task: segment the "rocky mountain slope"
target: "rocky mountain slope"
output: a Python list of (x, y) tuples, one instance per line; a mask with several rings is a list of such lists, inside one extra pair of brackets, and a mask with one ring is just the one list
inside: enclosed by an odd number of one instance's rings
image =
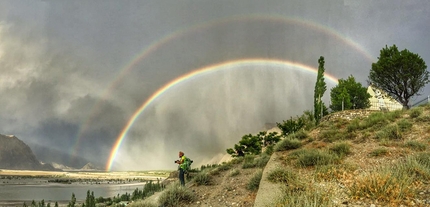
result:
[(15, 136), (13, 135), (0, 135), (0, 169), (28, 170), (57, 170), (49, 164), (41, 164), (40, 162), (33, 153), (29, 146)]

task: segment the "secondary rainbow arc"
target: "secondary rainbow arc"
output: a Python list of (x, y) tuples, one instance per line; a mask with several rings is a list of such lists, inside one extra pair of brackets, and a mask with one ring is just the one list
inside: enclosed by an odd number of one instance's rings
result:
[[(174, 79), (160, 88), (155, 92), (147, 99), (143, 103), (133, 114), (119, 135), (114, 144), (110, 154), (108, 162), (106, 164), (106, 170), (110, 171), (119, 149), (128, 132), (131, 128), (137, 119), (151, 104), (155, 100), (168, 90), (180, 83), (184, 82), (189, 79), (193, 77), (207, 73), (211, 71), (224, 70), (228, 68), (236, 66), (251, 65), (273, 65), (282, 66), (286, 68), (288, 67), (317, 74), (317, 69), (311, 67), (300, 63), (297, 63), (284, 60), (270, 59), (243, 59), (233, 61), (225, 62), (205, 67), (192, 71)], [(337, 78), (325, 72), (325, 78), (335, 83), (339, 82)]]

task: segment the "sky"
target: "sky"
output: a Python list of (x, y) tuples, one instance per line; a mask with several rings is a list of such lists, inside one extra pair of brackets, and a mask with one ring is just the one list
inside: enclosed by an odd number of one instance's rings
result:
[[(381, 48), (394, 45), (420, 55), (428, 65), (430, 61), (430, 2), (426, 0), (384, 0), (376, 1), (330, 0), (324, 1), (302, 0), (162, 0), (128, 1), (105, 0), (101, 1), (31, 0), (0, 0), (0, 134), (15, 135), (29, 145), (40, 161), (54, 162), (78, 168), (90, 162), (111, 170), (176, 169), (174, 162), (180, 150), (193, 159), (196, 166), (210, 162), (213, 157), (223, 154), (246, 134), (252, 134), (265, 130), (265, 124), (280, 122), (312, 109), (314, 88), (319, 57), (324, 55), (327, 89), (323, 99), (328, 106), (330, 89), (336, 85), (335, 80), (352, 75), (366, 87), (371, 64), (377, 61)], [(416, 102), (430, 95), (430, 86), (426, 86), (420, 95), (410, 101)]]

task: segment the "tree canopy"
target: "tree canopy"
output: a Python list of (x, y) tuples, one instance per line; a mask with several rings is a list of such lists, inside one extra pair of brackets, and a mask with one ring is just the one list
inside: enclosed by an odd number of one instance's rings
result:
[(369, 102), (370, 95), (367, 91), (367, 88), (363, 87), (361, 83), (356, 82), (355, 78), (351, 75), (345, 80), (339, 78), (338, 85), (332, 88), (330, 94), (331, 99), (331, 103), (330, 108), (334, 111), (338, 111), (342, 110), (342, 101), (343, 103), (343, 109), (347, 110), (348, 109), (364, 109), (370, 107), (370, 100)]
[(323, 56), (321, 56), (318, 60), (319, 65), (318, 70), (317, 78), (315, 86), (314, 95), (314, 115), (316, 123), (317, 125), (322, 117), (322, 112), (324, 112), (323, 106), (324, 107), (325, 107), (323, 101), (322, 103), (322, 98), (327, 88), (324, 77), (325, 68), (324, 67), (325, 62)]
[(409, 102), (410, 98), (416, 95), (420, 95), (419, 93), (426, 84), (429, 83), (429, 72), (425, 69), (428, 69), (423, 59), (417, 54), (411, 52), (406, 49), (399, 51), (396, 45), (384, 48), (380, 51), (380, 55), (377, 62), (372, 64), (369, 76), (369, 82), (379, 88), (387, 92), (391, 96), (402, 104), (404, 108), (409, 108)]

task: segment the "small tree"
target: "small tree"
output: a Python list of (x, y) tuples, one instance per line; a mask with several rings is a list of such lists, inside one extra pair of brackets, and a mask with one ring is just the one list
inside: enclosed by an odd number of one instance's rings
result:
[(331, 103), (330, 108), (334, 111), (338, 111), (342, 110), (342, 103), (343, 105), (343, 109), (364, 109), (370, 107), (370, 103), (369, 99), (371, 95), (367, 93), (367, 88), (363, 87), (360, 83), (356, 82), (354, 77), (351, 74), (346, 80), (340, 79), (338, 85), (331, 89), (330, 95), (331, 97)]
[(324, 109), (323, 110), (324, 104), (322, 101), (322, 98), (326, 90), (326, 84), (324, 78), (324, 73), (325, 69), (324, 66), (325, 62), (323, 56), (321, 56), (318, 61), (319, 65), (318, 69), (317, 80), (315, 85), (314, 96), (314, 113), (316, 124), (319, 124), (319, 122), (322, 117)]
[(248, 154), (259, 155), (262, 151), (263, 147), (267, 147), (276, 143), (280, 140), (280, 135), (277, 134), (277, 132), (273, 132), (267, 133), (266, 131), (262, 131), (255, 135), (247, 134), (249, 135), (244, 135), (237, 145), (235, 143), (234, 149), (230, 148), (226, 149), (227, 153), (233, 156), (234, 157), (238, 156), (242, 156)]
[(369, 76), (369, 82), (379, 88), (384, 90), (391, 96), (402, 104), (404, 108), (409, 109), (409, 99), (415, 95), (419, 95), (420, 90), (429, 82), (429, 71), (426, 71), (427, 67), (423, 59), (417, 54), (411, 52), (406, 49), (399, 51), (396, 45), (384, 48), (380, 51), (380, 55), (377, 62), (372, 64)]

